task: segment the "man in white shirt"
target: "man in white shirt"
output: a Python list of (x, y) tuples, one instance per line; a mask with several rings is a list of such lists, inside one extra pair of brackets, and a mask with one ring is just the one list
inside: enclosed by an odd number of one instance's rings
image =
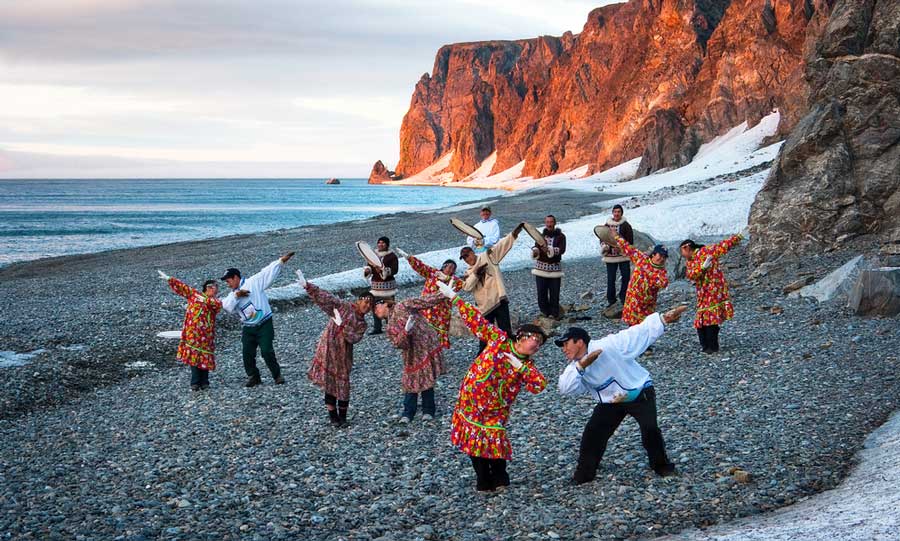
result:
[(663, 437), (658, 425), (655, 392), (649, 372), (634, 360), (664, 333), (666, 325), (678, 320), (687, 307), (682, 305), (663, 314), (653, 313), (641, 323), (598, 340), (592, 340), (584, 329), (572, 327), (555, 341), (570, 362), (558, 379), (560, 394), (571, 396), (589, 396), (598, 402), (583, 432), (574, 480), (577, 485), (594, 480), (609, 439), (627, 415), (633, 416), (640, 426), (642, 443), (647, 453), (651, 468), (662, 477), (675, 474), (675, 467), (667, 458)]
[(265, 291), (279, 275), (283, 266), (295, 253), (291, 252), (271, 263), (259, 272), (248, 278), (242, 278), (240, 271), (235, 268), (229, 268), (221, 278), (233, 290), (223, 301), (223, 307), (228, 313), (238, 313), (242, 324), (242, 359), (248, 379), (244, 386), (251, 387), (261, 384), (260, 373), (256, 365), (256, 352), (258, 348), (276, 384), (284, 384), (285, 382), (275, 355), (273, 344), (274, 336), (274, 327), (272, 321), (272, 312)]
[(492, 217), (492, 212), (490, 206), (484, 206), (480, 212), (481, 220), (473, 226), (482, 233), (483, 237), (480, 241), (472, 237), (467, 237), (467, 245), (474, 250), (477, 255), (486, 251), (496, 244), (500, 239), (500, 228), (498, 220)]

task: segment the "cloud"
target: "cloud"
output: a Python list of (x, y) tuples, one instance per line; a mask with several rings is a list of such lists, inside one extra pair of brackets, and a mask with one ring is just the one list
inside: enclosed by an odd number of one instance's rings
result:
[(391, 126), (399, 127), (400, 121), (408, 108), (408, 100), (400, 101), (397, 97), (381, 96), (360, 96), (346, 95), (342, 96), (299, 96), (293, 100), (293, 104), (300, 109), (323, 112), (340, 115), (349, 115), (379, 122)]
[(461, 0), (444, 2), (437, 7), (419, 2), (397, 1), (336, 0), (331, 2), (311, 1), (261, 0), (250, 2), (242, 0), (128, 0), (116, 1), (86, 0), (29, 0), (28, 2), (0, 2), (0, 50), (10, 62), (25, 59), (79, 62), (110, 62), (190, 55), (196, 57), (274, 55), (338, 57), (371, 53), (375, 49), (402, 53), (412, 43), (427, 42), (440, 44), (477, 39), (511, 39), (581, 29), (589, 9), (605, 2), (573, 1), (555, 3), (553, 7), (537, 0), (480, 2)]
[(580, 30), (590, 9), (604, 2), (563, 1), (552, 4), (536, 0), (482, 2), (455, 0), (434, 4), (400, 0), (337, 0), (333, 1), (243, 0), (30, 0), (0, 2), (0, 67), (4, 75), (0, 88), (0, 146), (45, 157), (50, 155), (179, 160), (194, 163), (223, 160), (333, 162), (396, 160), (399, 152), (399, 127), (418, 77), (431, 69), (436, 51), (446, 43), (492, 39), (513, 39)]
[(310, 161), (278, 161), (212, 162), (123, 158), (116, 155), (74, 156), (0, 150), (0, 178), (14, 179), (51, 178), (325, 178), (332, 176), (343, 178), (366, 178), (372, 165), (355, 162), (330, 162), (326, 160)]
[(10, 104), (15, 102), (15, 107), (5, 107), (0, 110), (0, 120), (33, 119), (57, 119), (63, 117), (90, 117), (107, 115), (169, 113), (175, 113), (189, 108), (186, 104), (168, 100), (150, 99), (133, 96), (112, 94), (84, 87), (43, 85), (16, 85), (0, 83), (0, 103)]

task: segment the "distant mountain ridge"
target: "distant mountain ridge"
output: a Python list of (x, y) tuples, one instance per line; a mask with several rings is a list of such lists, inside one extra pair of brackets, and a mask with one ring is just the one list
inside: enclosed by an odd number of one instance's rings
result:
[(491, 41), (446, 45), (438, 51), (431, 74), (424, 74), (416, 86), (400, 131), (400, 159), (393, 173), (382, 166), (369, 180), (376, 183), (413, 175), (453, 152), (446, 170), (456, 182), (466, 179), (494, 152), (497, 156), (490, 173), (496, 174), (524, 161), (523, 175), (541, 177), (587, 165), (592, 173), (640, 156), (639, 175), (688, 163), (702, 143), (746, 120), (752, 125), (776, 107), (781, 111), (780, 135), (786, 135), (806, 111), (809, 87), (804, 77), (804, 58), (821, 33), (831, 8), (831, 0), (633, 0), (592, 10), (581, 33), (511, 41)]

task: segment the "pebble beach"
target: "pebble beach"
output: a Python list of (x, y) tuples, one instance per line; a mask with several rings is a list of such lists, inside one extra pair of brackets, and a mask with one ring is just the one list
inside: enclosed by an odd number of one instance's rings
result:
[[(0, 390), (0, 539), (430, 539), (645, 539), (784, 507), (840, 483), (866, 436), (900, 406), (900, 344), (894, 319), (858, 319), (839, 304), (785, 297), (781, 288), (801, 274), (820, 278), (856, 253), (835, 251), (800, 267), (754, 280), (745, 244), (724, 259), (737, 314), (721, 332), (722, 352), (701, 355), (692, 322), (695, 294), (690, 282), (675, 279), (659, 298), (661, 308), (687, 301), (691, 307), (640, 361), (654, 377), (661, 430), (679, 474), (661, 479), (648, 468), (635, 421), (626, 420), (611, 440), (594, 483), (570, 485), (581, 433), (593, 407), (592, 400), (561, 398), (554, 383), (566, 363), (559, 349), (548, 342), (535, 358), (549, 385), (540, 395), (522, 394), (514, 406), (509, 431), (514, 451), (509, 489), (490, 495), (476, 493), (469, 459), (449, 443), (449, 421), (459, 384), (478, 348), (474, 338), (456, 338), (446, 357), (450, 371), (437, 386), (438, 417), (401, 426), (400, 354), (381, 336), (367, 336), (356, 348), (348, 426), (338, 430), (329, 425), (319, 390), (306, 380), (306, 370), (327, 316), (303, 300), (275, 303), (275, 347), (288, 384), (274, 386), (259, 359), (265, 385), (245, 390), (237, 319), (219, 315), (216, 369), (208, 392), (190, 392), (188, 370), (174, 359), (177, 341), (158, 339), (155, 333), (180, 328), (184, 306), (155, 275), (158, 268), (195, 285), (233, 265), (250, 274), (289, 250), (297, 253), (275, 285), (289, 284), (297, 266), (311, 279), (362, 265), (352, 243), (385, 235), (410, 254), (447, 247), (462, 241), (447, 223), (448, 216), (475, 217), (477, 208), (453, 214), (405, 213), (336, 224), (21, 263), (0, 268), (0, 295), (16, 308), (0, 322), (1, 349), (39, 353), (22, 366), (3, 368)], [(537, 223), (550, 211), (562, 222), (600, 211), (604, 195), (586, 192), (530, 191), (491, 203), (505, 233), (521, 220)], [(605, 270), (599, 258), (565, 263), (561, 303), (587, 305), (578, 324), (597, 337), (624, 327), (599, 315), (605, 305)], [(504, 273), (512, 312), (527, 321), (538, 313), (533, 278), (527, 269)], [(397, 298), (418, 296), (420, 285), (402, 288)]]

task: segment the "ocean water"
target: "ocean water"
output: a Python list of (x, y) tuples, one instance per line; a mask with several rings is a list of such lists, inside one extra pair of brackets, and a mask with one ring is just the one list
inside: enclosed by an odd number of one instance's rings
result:
[(433, 209), (497, 195), (494, 191), (441, 188), (368, 185), (365, 179), (341, 180), (341, 185), (324, 185), (324, 179), (250, 180), (211, 179), (131, 180), (74, 180), (0, 180), (0, 265), (38, 258), (159, 244), (366, 218), (391, 212)]

